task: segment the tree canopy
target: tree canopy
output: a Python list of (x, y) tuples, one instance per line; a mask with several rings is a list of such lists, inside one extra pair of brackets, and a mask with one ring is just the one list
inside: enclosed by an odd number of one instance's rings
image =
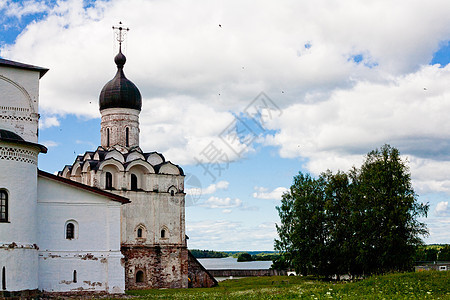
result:
[(367, 154), (364, 164), (359, 169), (355, 167), (346, 173), (340, 171), (334, 174), (327, 170), (317, 178), (301, 173), (294, 177), (294, 181), (288, 192), (283, 195), (281, 205), (277, 207), (281, 222), (277, 227), (279, 238), (275, 240), (275, 249), (281, 253), (279, 265), (288, 265), (299, 273), (327, 276), (347, 274), (356, 275), (364, 275), (409, 269), (413, 265), (417, 245), (422, 243), (420, 237), (427, 234), (426, 225), (417, 219), (422, 216), (426, 216), (429, 206), (419, 202), (411, 184), (411, 176), (406, 161), (401, 159), (399, 151), (388, 144)]

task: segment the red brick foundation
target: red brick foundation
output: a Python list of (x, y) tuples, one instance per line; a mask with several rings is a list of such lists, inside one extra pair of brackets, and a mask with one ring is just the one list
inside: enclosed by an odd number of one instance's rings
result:
[(128, 246), (122, 245), (122, 252), (125, 257), (125, 286), (126, 290), (139, 289), (164, 288), (188, 288), (188, 251), (186, 247), (172, 245), (150, 246), (132, 245)]

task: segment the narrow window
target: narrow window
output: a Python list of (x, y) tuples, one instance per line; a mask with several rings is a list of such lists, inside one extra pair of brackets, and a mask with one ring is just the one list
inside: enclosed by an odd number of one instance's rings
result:
[(73, 239), (75, 235), (75, 227), (73, 223), (68, 223), (66, 226), (66, 239)]
[(163, 230), (162, 228), (161, 233), (161, 238), (165, 238), (165, 233), (166, 233), (164, 228)]
[(140, 227), (137, 231), (137, 236), (138, 238), (142, 238), (142, 230)]
[(174, 192), (175, 191), (171, 190), (171, 196), (174, 196)]
[(2, 270), (2, 289), (5, 290), (6, 290), (6, 267), (3, 267)]
[(112, 175), (110, 172), (106, 172), (105, 176), (106, 178), (105, 189), (111, 190), (113, 188), (113, 184)]
[(140, 283), (144, 282), (144, 275), (143, 271), (138, 271), (136, 274), (136, 283)]
[(138, 187), (137, 189), (137, 176), (135, 174), (131, 174), (131, 190), (133, 191), (137, 191)]
[(8, 195), (6, 191), (2, 190), (1, 192), (0, 190), (0, 222), (8, 222)]
[(75, 269), (73, 272), (73, 283), (77, 283), (77, 272)]
[(126, 147), (129, 147), (129, 129), (127, 126), (126, 131)]
[(107, 129), (107, 147), (111, 146), (110, 145), (110, 131), (108, 127)]

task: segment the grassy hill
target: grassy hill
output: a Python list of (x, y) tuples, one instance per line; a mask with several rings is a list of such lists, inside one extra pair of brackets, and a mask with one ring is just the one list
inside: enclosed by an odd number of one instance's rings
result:
[(445, 272), (432, 271), (428, 272), (390, 274), (381, 276), (375, 276), (356, 282), (326, 282), (307, 277), (288, 277), (284, 276), (264, 277), (254, 277), (230, 280), (220, 282), (218, 287), (207, 289), (189, 289), (179, 290), (175, 289), (132, 291), (126, 293), (130, 295), (140, 296), (144, 299), (356, 299), (450, 299), (450, 271)]

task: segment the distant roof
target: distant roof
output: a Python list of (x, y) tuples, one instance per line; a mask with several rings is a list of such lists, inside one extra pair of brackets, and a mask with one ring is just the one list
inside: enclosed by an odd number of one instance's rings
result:
[(127, 198), (118, 195), (93, 187), (86, 185), (61, 177), (52, 174), (41, 170), (38, 170), (38, 175), (44, 177), (57, 181), (82, 189), (101, 195), (109, 198), (114, 201), (120, 202), (124, 204), (132, 202)]
[(20, 144), (31, 146), (35, 146), (39, 148), (41, 153), (47, 153), (47, 149), (45, 146), (35, 143), (25, 141), (24, 139), (15, 133), (11, 131), (3, 129), (0, 129), (0, 141), (2, 141)]
[(32, 65), (22, 63), (0, 58), (0, 65), (7, 66), (15, 68), (25, 69), (30, 70), (34, 70), (40, 72), (40, 77), (38, 78), (42, 78), (49, 69), (44, 68)]

